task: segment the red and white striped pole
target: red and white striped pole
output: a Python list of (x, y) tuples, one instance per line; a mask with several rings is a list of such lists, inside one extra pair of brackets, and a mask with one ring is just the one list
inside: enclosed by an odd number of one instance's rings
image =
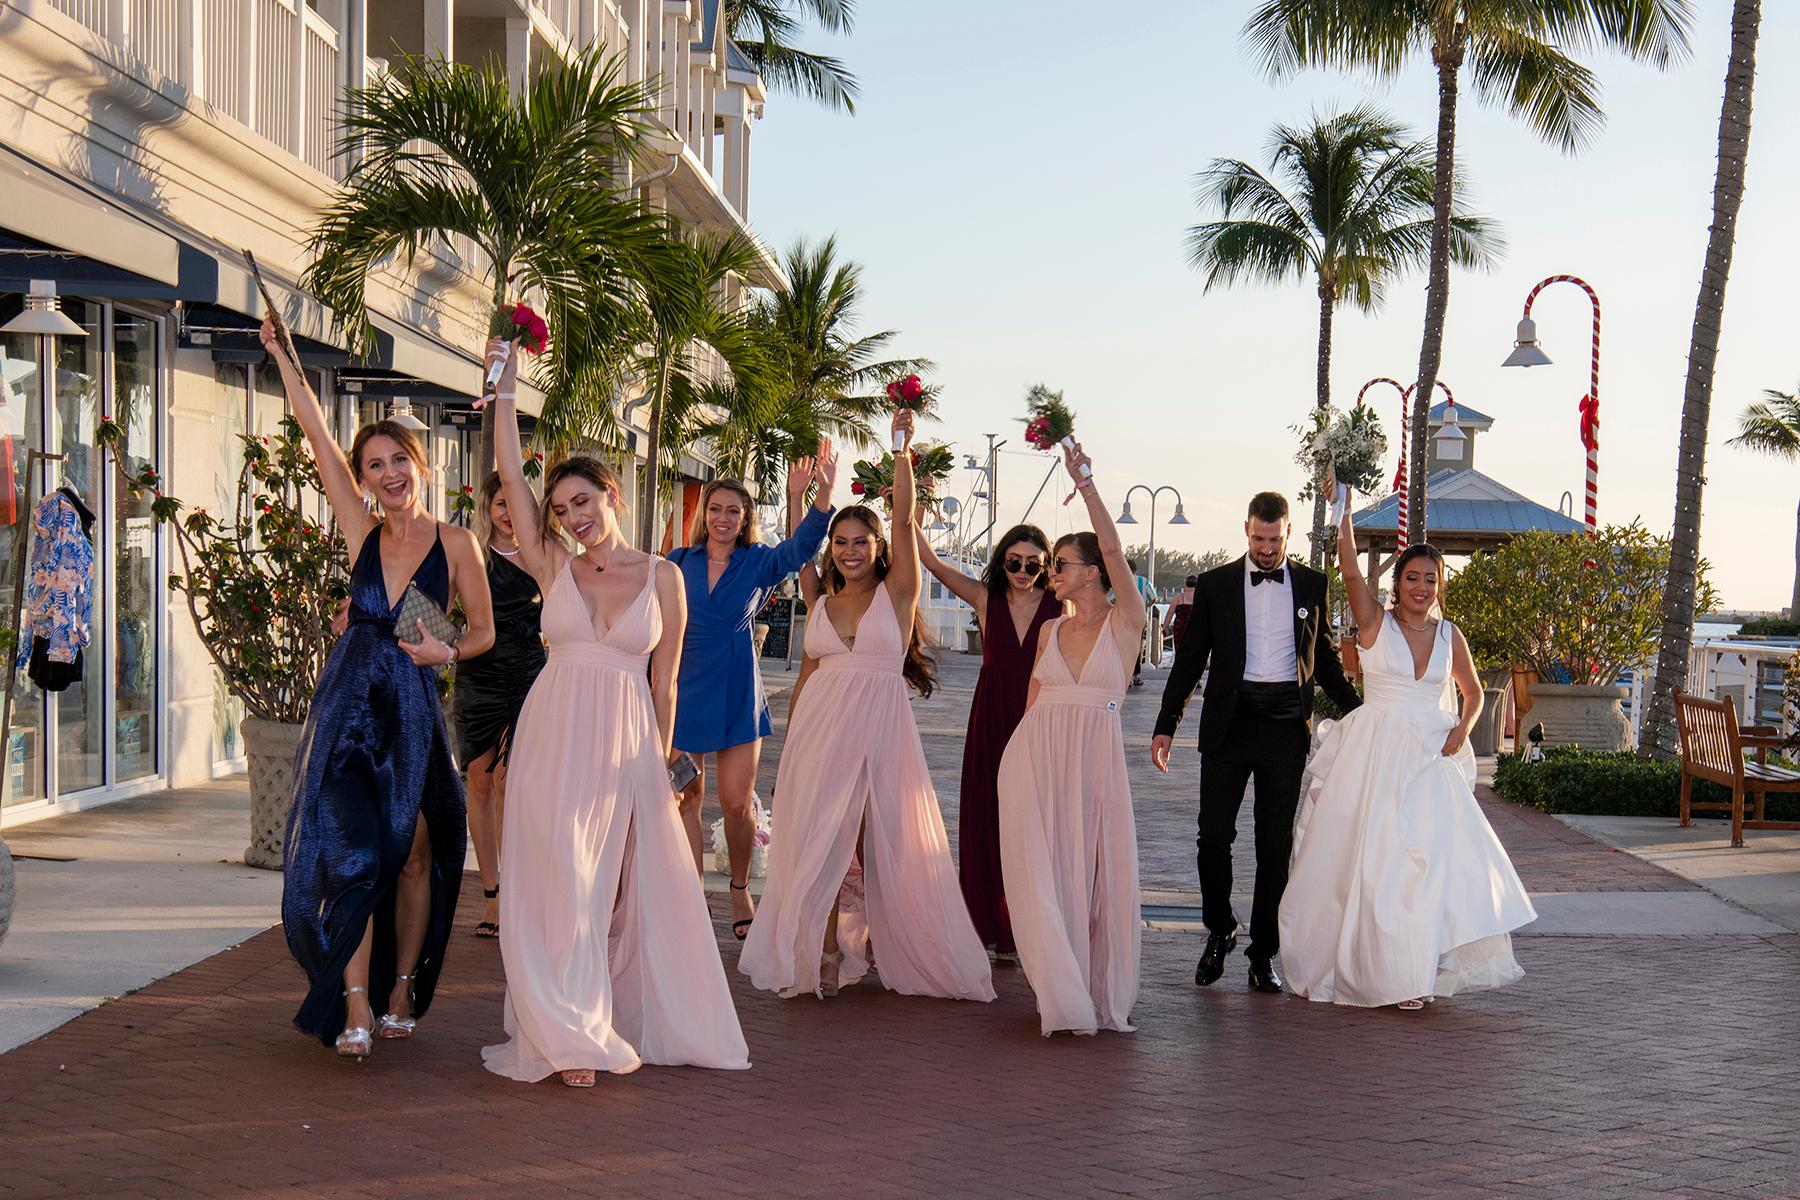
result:
[[(1533, 302), (1546, 287), (1559, 282), (1571, 283), (1583, 290), (1591, 302), (1592, 321), (1589, 392), (1579, 403), (1579, 434), (1586, 458), (1585, 505), (1585, 524), (1590, 535), (1597, 535), (1597, 497), (1599, 409), (1598, 388), (1600, 352), (1601, 308), (1597, 293), (1587, 282), (1576, 276), (1560, 274), (1548, 277), (1535, 286), (1528, 295), (1524, 305), (1521, 337), (1507, 365), (1532, 365), (1550, 361), (1536, 348), (1534, 323), (1529, 329), (1530, 339), (1523, 336), (1527, 331), (1523, 322), (1530, 322)], [(1528, 348), (1533, 354), (1525, 355)]]
[(1388, 384), (1401, 391), (1403, 400), (1400, 426), (1398, 467), (1393, 485), (1398, 501), (1397, 549), (1403, 552), (1407, 545), (1409, 482), (1407, 467), (1408, 401), (1413, 389), (1408, 388), (1391, 378), (1378, 377), (1365, 383), (1359, 391), (1355, 404), (1360, 407), (1363, 403), (1363, 397), (1370, 388), (1378, 384)]

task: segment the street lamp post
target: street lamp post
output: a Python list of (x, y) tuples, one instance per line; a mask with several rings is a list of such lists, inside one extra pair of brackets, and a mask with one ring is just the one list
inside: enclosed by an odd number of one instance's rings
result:
[(1525, 367), (1552, 363), (1539, 346), (1535, 324), (1531, 316), (1533, 302), (1546, 287), (1559, 282), (1570, 283), (1582, 289), (1590, 301), (1592, 312), (1590, 355), (1590, 384), (1588, 393), (1579, 403), (1579, 436), (1586, 455), (1586, 477), (1585, 524), (1590, 535), (1597, 533), (1597, 470), (1599, 410), (1598, 389), (1600, 350), (1601, 309), (1597, 293), (1586, 281), (1571, 275), (1553, 275), (1538, 283), (1526, 297), (1522, 318), (1518, 324), (1514, 350), (1501, 365)]
[(1148, 534), (1148, 562), (1146, 568), (1146, 579), (1153, 595), (1155, 588), (1155, 576), (1156, 506), (1161, 491), (1169, 491), (1175, 497), (1175, 511), (1169, 521), (1170, 525), (1186, 525), (1190, 523), (1184, 513), (1182, 500), (1179, 491), (1169, 484), (1152, 488), (1148, 485), (1138, 484), (1131, 487), (1125, 495), (1121, 512), (1116, 524), (1137, 524), (1131, 512), (1131, 497), (1138, 489), (1150, 493), (1150, 522)]
[[(1388, 384), (1401, 391), (1402, 399), (1398, 463), (1393, 485), (1398, 498), (1397, 515), (1397, 551), (1404, 551), (1408, 545), (1409, 485), (1407, 459), (1410, 401), (1417, 384), (1403, 385), (1396, 380), (1386, 377), (1378, 377), (1365, 383), (1358, 393), (1356, 404), (1361, 406), (1365, 392), (1377, 384)], [(1454, 398), (1450, 388), (1441, 379), (1436, 381), (1436, 386), (1443, 391), (1453, 412)]]

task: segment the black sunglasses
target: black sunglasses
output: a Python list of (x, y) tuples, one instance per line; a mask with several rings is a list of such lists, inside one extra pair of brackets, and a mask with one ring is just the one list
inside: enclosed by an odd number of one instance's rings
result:
[(1034, 579), (1043, 569), (1043, 561), (1036, 557), (1027, 559), (1009, 556), (1004, 559), (1004, 567), (1007, 573), (1022, 573)]
[(1059, 556), (1054, 561), (1054, 571), (1061, 572), (1065, 567), (1079, 565), (1084, 566), (1095, 565), (1084, 560), (1066, 559)]

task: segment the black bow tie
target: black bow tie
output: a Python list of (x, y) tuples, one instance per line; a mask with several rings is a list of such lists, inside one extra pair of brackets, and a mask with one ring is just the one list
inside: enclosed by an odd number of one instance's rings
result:
[(1250, 574), (1251, 586), (1256, 586), (1265, 581), (1269, 581), (1279, 584), (1284, 581), (1284, 568), (1279, 567), (1268, 571), (1257, 570), (1253, 569)]

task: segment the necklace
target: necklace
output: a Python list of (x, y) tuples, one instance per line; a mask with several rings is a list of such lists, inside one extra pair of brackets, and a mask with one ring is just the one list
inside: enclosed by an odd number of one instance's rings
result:
[(514, 558), (520, 553), (516, 547), (511, 550), (503, 549), (496, 545), (490, 544), (489, 549), (495, 553), (507, 558)]
[(1430, 626), (1429, 620), (1423, 624), (1415, 626), (1399, 618), (1398, 613), (1395, 613), (1395, 619), (1405, 628), (1422, 633), (1429, 631)]

